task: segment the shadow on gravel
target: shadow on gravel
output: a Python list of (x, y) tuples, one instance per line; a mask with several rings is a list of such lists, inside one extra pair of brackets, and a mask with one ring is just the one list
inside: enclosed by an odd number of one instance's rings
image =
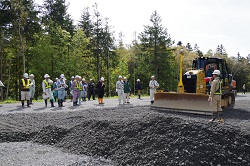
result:
[(68, 107), (68, 109), (78, 109), (80, 107), (78, 106), (72, 106)]
[(246, 110), (238, 109), (228, 109), (230, 110), (225, 110), (223, 113), (224, 117), (227, 118), (242, 120), (249, 120), (250, 118), (250, 112)]
[(40, 108), (32, 109), (35, 111), (39, 111), (46, 110), (48, 108), (46, 107), (42, 107)]
[(96, 106), (99, 106), (102, 107), (106, 105), (102, 104), (93, 104)]
[(40, 131), (36, 134), (32, 140), (35, 142), (41, 143), (42, 144), (46, 144), (53, 145), (59, 141), (64, 138), (64, 136), (70, 131), (67, 129), (61, 128), (54, 126), (50, 126), (52, 125), (45, 127)]
[(20, 106), (16, 106), (17, 108), (12, 110), (8, 110), (8, 112), (22, 111), (26, 110), (24, 109), (29, 109), (27, 107), (23, 108)]
[(171, 110), (164, 110), (158, 109), (158, 110), (156, 109), (151, 110), (154, 111), (164, 114), (168, 115), (169, 114), (177, 116), (179, 115), (187, 117), (198, 118), (211, 119), (211, 115), (200, 114), (196, 113), (198, 114), (193, 113), (183, 112)]
[(56, 111), (63, 110), (64, 107), (54, 107), (54, 108), (50, 110), (52, 111)]
[(0, 142), (19, 142), (30, 141), (34, 136), (35, 135), (37, 134), (34, 132), (31, 133), (27, 132), (23, 133), (25, 132), (1, 132), (0, 135)]

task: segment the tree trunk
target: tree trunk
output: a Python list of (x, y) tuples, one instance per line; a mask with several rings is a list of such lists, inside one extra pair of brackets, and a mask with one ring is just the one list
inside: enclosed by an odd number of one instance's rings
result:
[(22, 59), (23, 65), (23, 73), (25, 73), (26, 72), (25, 59), (24, 47), (23, 38), (21, 32), (20, 17), (18, 20), (18, 31), (20, 42), (21, 50), (20, 51)]
[(11, 74), (11, 68), (12, 58), (10, 58), (9, 67), (8, 71), (9, 69), (8, 74), (8, 79), (7, 86), (6, 95), (5, 99), (7, 100), (8, 99), (9, 91), (10, 80)]
[[(3, 71), (3, 50), (2, 52), (3, 48), (3, 39), (2, 32), (2, 28), (0, 25), (0, 78), (1, 82), (3, 79), (3, 75), (2, 77)], [(3, 100), (3, 89), (1, 86), (0, 91), (1, 100)]]

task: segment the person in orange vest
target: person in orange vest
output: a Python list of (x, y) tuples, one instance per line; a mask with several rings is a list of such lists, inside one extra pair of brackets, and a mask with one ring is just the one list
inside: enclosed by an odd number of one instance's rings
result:
[(47, 74), (45, 74), (44, 77), (45, 78), (42, 83), (43, 94), (43, 98), (45, 102), (45, 107), (47, 107), (47, 101), (48, 97), (50, 99), (51, 107), (55, 107), (54, 104), (54, 100), (51, 89), (51, 84), (53, 84), (53, 81), (49, 79), (51, 77)]
[(24, 100), (27, 100), (27, 107), (30, 107), (30, 100), (29, 102), (30, 98), (30, 80), (28, 79), (28, 75), (29, 74), (25, 73), (24, 72), (23, 79), (22, 78), (20, 83), (21, 87), (20, 85), (21, 93), (21, 100), (22, 108), (24, 108)]

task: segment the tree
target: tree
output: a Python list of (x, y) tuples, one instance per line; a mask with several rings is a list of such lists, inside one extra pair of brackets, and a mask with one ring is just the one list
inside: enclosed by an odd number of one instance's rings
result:
[(93, 36), (93, 27), (94, 27), (92, 22), (91, 17), (88, 6), (86, 9), (85, 7), (81, 16), (81, 20), (80, 20), (78, 25), (84, 32), (87, 38), (89, 38)]
[(224, 58), (228, 56), (227, 55), (225, 47), (221, 44), (222, 45), (218, 45), (215, 52), (215, 55), (218, 57)]
[(192, 48), (190, 43), (187, 43), (186, 48), (188, 51), (193, 51), (193, 48)]
[(61, 26), (61, 28), (69, 32), (72, 36), (74, 31), (73, 21), (71, 18), (71, 16), (67, 13), (68, 5), (65, 4), (65, 0), (45, 0), (43, 5), (44, 11), (43, 10), (42, 23), (43, 21), (44, 25), (49, 26), (47, 29), (49, 33), (49, 30), (51, 26), (55, 27), (57, 26)]
[(139, 38), (142, 46), (143, 52), (143, 58), (147, 64), (145, 67), (148, 74), (153, 75), (155, 75), (157, 79), (161, 82), (162, 87), (166, 87), (167, 83), (166, 82), (167, 78), (169, 78), (172, 72), (171, 68), (170, 67), (170, 59), (171, 51), (167, 51), (167, 47), (169, 49), (172, 44), (172, 42), (170, 36), (167, 31), (167, 29), (162, 26), (161, 22), (161, 18), (155, 10), (151, 16), (150, 20), (152, 24), (151, 26), (144, 26), (144, 32), (140, 33)]

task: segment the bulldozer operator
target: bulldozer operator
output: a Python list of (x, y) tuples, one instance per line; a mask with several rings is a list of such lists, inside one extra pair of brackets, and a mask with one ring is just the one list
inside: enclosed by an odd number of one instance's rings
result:
[(214, 70), (213, 74), (212, 72), (213, 77), (213, 81), (211, 83), (211, 87), (210, 94), (208, 100), (209, 101), (213, 112), (212, 117), (213, 118), (209, 121), (216, 122), (223, 122), (222, 112), (221, 105), (222, 86), (222, 84), (220, 80), (220, 71), (218, 70)]

